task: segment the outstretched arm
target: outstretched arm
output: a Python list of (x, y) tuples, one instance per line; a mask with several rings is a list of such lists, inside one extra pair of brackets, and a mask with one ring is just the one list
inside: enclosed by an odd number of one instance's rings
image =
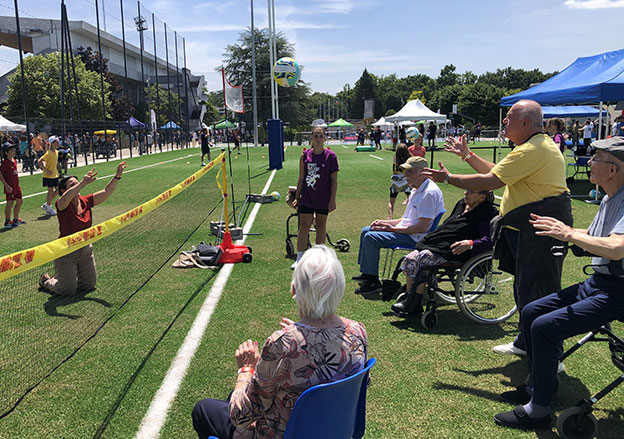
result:
[(122, 178), (123, 171), (126, 167), (126, 161), (122, 161), (118, 166), (115, 174), (106, 186), (104, 190), (101, 190), (93, 194), (94, 200), (94, 206), (102, 203), (113, 193), (117, 186), (118, 181)]
[(496, 165), (493, 163), (480, 157), (470, 150), (467, 144), (467, 139), (466, 135), (462, 135), (460, 138), (448, 137), (446, 140), (444, 151), (450, 152), (459, 156), (475, 170), (481, 174), (487, 174)]

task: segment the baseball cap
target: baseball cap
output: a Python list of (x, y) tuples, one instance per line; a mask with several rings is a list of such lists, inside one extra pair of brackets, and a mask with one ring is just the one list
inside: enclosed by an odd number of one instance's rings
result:
[(409, 158), (406, 162), (401, 165), (400, 164), (400, 168), (405, 170), (414, 168), (419, 169), (424, 169), (428, 164), (427, 160), (425, 158), (417, 156), (414, 156)]
[(59, 141), (59, 138), (56, 136), (50, 136), (48, 140), (50, 145), (57, 141)]

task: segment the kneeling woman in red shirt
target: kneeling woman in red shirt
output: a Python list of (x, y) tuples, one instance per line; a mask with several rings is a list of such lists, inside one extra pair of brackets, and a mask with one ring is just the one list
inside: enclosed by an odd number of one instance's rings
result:
[[(86, 174), (80, 182), (73, 176), (64, 177), (59, 183), (58, 191), (60, 196), (56, 203), (61, 238), (86, 229), (92, 226), (92, 207), (102, 203), (114, 192), (126, 166), (126, 162), (122, 161), (118, 166), (115, 174), (103, 190), (84, 196), (80, 196), (80, 190), (97, 179), (95, 168)], [(91, 243), (54, 261), (55, 275), (51, 277), (45, 272), (41, 277), (39, 283), (41, 287), (55, 294), (66, 296), (74, 295), (78, 291), (89, 291), (94, 289), (96, 284), (96, 270)]]

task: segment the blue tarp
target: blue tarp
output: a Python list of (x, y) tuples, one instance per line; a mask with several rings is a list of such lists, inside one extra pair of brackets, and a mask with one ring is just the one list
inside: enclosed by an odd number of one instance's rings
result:
[(180, 129), (180, 128), (175, 122), (171, 121), (169, 121), (164, 125), (159, 128), (164, 129)]
[(544, 118), (560, 117), (564, 118), (573, 117), (584, 117), (595, 118), (599, 117), (599, 110), (590, 106), (578, 105), (580, 106), (542, 106), (542, 109)]
[(558, 74), (544, 82), (519, 93), (501, 98), (501, 106), (510, 106), (522, 99), (533, 99), (542, 105), (575, 104), (609, 102), (624, 100), (624, 49), (620, 50), (576, 59), (572, 64)]
[(127, 120), (127, 123), (133, 128), (144, 128), (145, 126), (145, 124), (141, 122), (132, 116)]

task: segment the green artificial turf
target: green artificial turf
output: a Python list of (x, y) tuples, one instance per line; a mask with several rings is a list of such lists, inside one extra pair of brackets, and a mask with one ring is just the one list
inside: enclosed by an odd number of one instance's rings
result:
[[(112, 316), (101, 332), (25, 397), (15, 411), (0, 421), (0, 438), (64, 437), (71, 438), (128, 438), (133, 437), (211, 286), (215, 270), (177, 270), (170, 267), (172, 260), (163, 252), (182, 242), (202, 219), (219, 220), (220, 208), (208, 215), (219, 199), (213, 170), (164, 211), (134, 228), (136, 233), (107, 238), (94, 246), (99, 273), (98, 289), (88, 296), (109, 302), (110, 307), (91, 301), (56, 304), (58, 313), (81, 315), (78, 319), (51, 315), (43, 308), (49, 296), (28, 286), (26, 280), (13, 279), (14, 292), (0, 282), (0, 293), (18, 295), (21, 304), (4, 305), (0, 314), (0, 326), (13, 319), (22, 323), (21, 332), (40, 327), (52, 328), (44, 334), (35, 334), (48, 340), (32, 353), (58, 355), (65, 343)], [(393, 152), (355, 153), (352, 145), (334, 145), (340, 164), (337, 210), (329, 216), (328, 231), (333, 242), (344, 237), (352, 243), (349, 253), (338, 253), (347, 277), (347, 289), (338, 313), (364, 323), (368, 331), (370, 356), (377, 358), (368, 394), (367, 433), (368, 438), (539, 438), (557, 437), (554, 432), (519, 432), (495, 426), (491, 416), (512, 407), (499, 401), (497, 394), (524, 381), (527, 367), (519, 358), (492, 354), (491, 346), (509, 341), (516, 331), (517, 315), (503, 325), (480, 325), (470, 322), (454, 305), (439, 308), (439, 325), (431, 331), (422, 328), (418, 320), (402, 320), (389, 314), (390, 303), (366, 299), (352, 293), (358, 285), (349, 278), (358, 273), (357, 254), (360, 229), (376, 218), (386, 218)], [(253, 263), (236, 265), (175, 400), (160, 436), (164, 438), (194, 438), (189, 412), (197, 400), (208, 397), (225, 399), (235, 383), (236, 364), (233, 353), (240, 342), (250, 338), (261, 342), (279, 327), (280, 317), (298, 318), (290, 292), (291, 260), (285, 257), (286, 219), (293, 210), (282, 201), (262, 205), (246, 244), (253, 247)], [(94, 210), (97, 222), (118, 214), (157, 195), (198, 169), (198, 155), (126, 174), (113, 197)], [(569, 358), (555, 408), (558, 412), (601, 388), (621, 373), (611, 365), (605, 344), (591, 344)], [(56, 219), (37, 220), (44, 195), (26, 199), (23, 217), (29, 224), (0, 235), (1, 254), (49, 241), (57, 236)], [(617, 389), (596, 405), (601, 438), (623, 437), (621, 389)], [(277, 172), (269, 190), (285, 194), (289, 185), (296, 184), (301, 147), (288, 147), (283, 169)], [(267, 181), (268, 149), (251, 149), (251, 192), (259, 193)], [(247, 190), (247, 163), (244, 155), (232, 157), (237, 202)], [(577, 227), (588, 226), (598, 207), (576, 199), (572, 204)], [(198, 150), (183, 150), (129, 160), (129, 168), (166, 161)], [(588, 261), (567, 257), (562, 281), (565, 285), (582, 280), (581, 267)], [(452, 172), (468, 173), (471, 169), (456, 156), (436, 151), (434, 161), (442, 160)], [(207, 221), (191, 236), (185, 249), (202, 240), (212, 240)], [(460, 189), (442, 185), (447, 211), (462, 196)], [(24, 195), (41, 191), (39, 176), (21, 178)], [(120, 305), (164, 262), (164, 266), (119, 310)], [(100, 174), (112, 174), (116, 163), (96, 165)], [(21, 348), (25, 355), (38, 342), (34, 339)], [(20, 320), (20, 306), (26, 307), (30, 320)], [(395, 208), (395, 218), (403, 212), (401, 197)], [(106, 180), (93, 183), (94, 190), (103, 187)], [(477, 151), (491, 159), (491, 150)], [(82, 175), (86, 168), (78, 169), (74, 174)], [(613, 326), (622, 333), (622, 324)]]

